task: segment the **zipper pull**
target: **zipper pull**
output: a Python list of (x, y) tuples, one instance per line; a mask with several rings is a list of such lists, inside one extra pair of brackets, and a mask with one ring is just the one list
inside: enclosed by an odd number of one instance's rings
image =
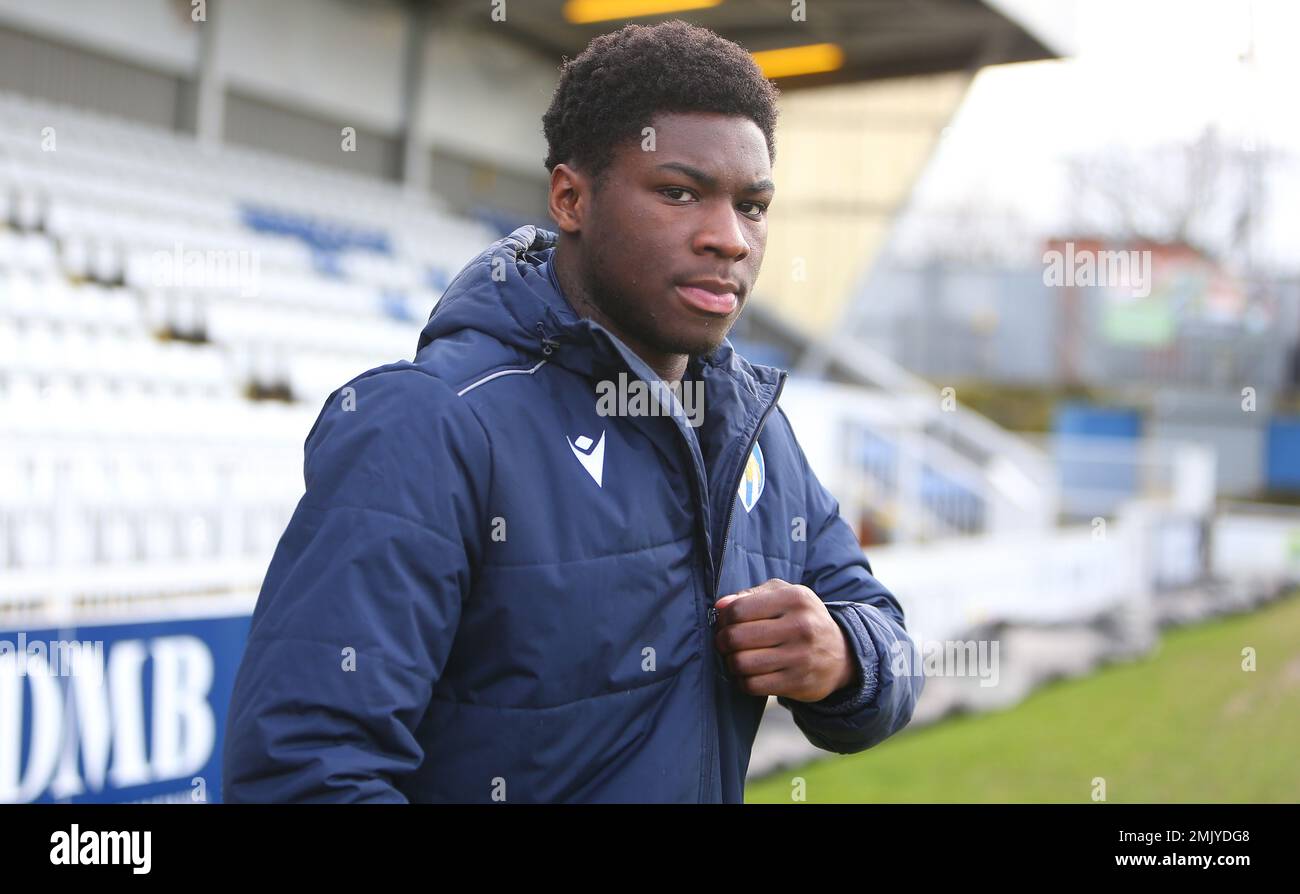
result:
[(539, 321), (536, 325), (539, 338), (543, 346), (543, 355), (549, 356), (561, 343), (557, 340), (548, 336), (545, 331), (543, 323)]

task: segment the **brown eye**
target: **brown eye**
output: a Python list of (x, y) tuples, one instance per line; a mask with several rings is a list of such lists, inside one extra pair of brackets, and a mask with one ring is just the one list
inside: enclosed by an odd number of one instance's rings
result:
[(691, 195), (690, 191), (684, 188), (676, 187), (670, 187), (659, 190), (661, 194), (675, 193), (679, 193), (687, 195)]

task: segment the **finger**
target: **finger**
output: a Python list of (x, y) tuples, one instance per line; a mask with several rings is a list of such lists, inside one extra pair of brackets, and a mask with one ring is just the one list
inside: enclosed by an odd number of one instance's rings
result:
[(788, 669), (792, 662), (792, 657), (788, 650), (779, 648), (763, 648), (736, 652), (727, 656), (727, 663), (732, 675), (738, 677), (752, 677), (778, 673)]
[(725, 595), (719, 599), (714, 604), (714, 608), (720, 612), (723, 607), (740, 599), (748, 597), (767, 588), (772, 583), (772, 579), (756, 586), (743, 589), (731, 594)]
[(775, 579), (757, 587), (737, 594), (735, 599), (722, 598), (728, 600), (724, 605), (722, 599), (716, 604), (718, 625), (722, 626), (750, 621), (779, 617), (795, 603), (793, 585)]
[(719, 607), (723, 600), (733, 601), (737, 598), (742, 597), (747, 597), (757, 593), (765, 591), (772, 588), (789, 586), (788, 583), (778, 578), (771, 578), (759, 584), (739, 590), (731, 594), (725, 595), (715, 602), (715, 607)]
[(750, 695), (759, 696), (781, 696), (787, 691), (788, 684), (787, 675), (783, 672), (777, 672), (753, 676), (741, 676), (734, 679), (738, 688)]
[(720, 652), (727, 654), (740, 651), (780, 646), (788, 639), (788, 632), (778, 620), (764, 619), (721, 626), (715, 635), (715, 643)]
[(725, 606), (748, 596), (749, 592), (748, 590), (724, 596), (719, 599), (714, 605), (715, 610), (720, 614)]

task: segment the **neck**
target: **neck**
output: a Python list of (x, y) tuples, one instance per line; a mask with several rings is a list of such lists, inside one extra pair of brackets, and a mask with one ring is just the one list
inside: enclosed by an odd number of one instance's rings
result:
[(562, 237), (551, 257), (563, 296), (579, 317), (590, 319), (611, 332), (625, 344), (663, 380), (669, 383), (679, 383), (688, 367), (689, 355), (665, 353), (653, 349), (639, 339), (620, 328), (599, 306), (592, 297), (578, 269), (571, 250), (566, 250), (567, 241)]

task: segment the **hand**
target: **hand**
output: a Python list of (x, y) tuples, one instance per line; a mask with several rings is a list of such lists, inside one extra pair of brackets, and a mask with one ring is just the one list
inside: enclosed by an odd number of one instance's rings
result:
[(810, 588), (773, 578), (756, 587), (721, 597), (715, 604), (718, 619), (715, 641), (739, 687), (749, 694), (785, 696), (798, 701), (815, 702), (850, 684), (856, 677), (856, 654), (842, 629), (821, 600)]

